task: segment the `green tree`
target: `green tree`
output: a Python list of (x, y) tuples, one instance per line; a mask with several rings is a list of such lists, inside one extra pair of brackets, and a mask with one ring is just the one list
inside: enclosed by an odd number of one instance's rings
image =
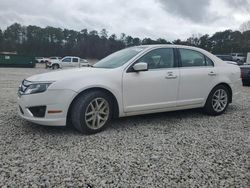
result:
[(199, 43), (198, 47), (202, 48), (209, 51), (211, 50), (211, 43), (210, 38), (208, 34), (204, 35), (199, 38)]
[(1, 29), (0, 30), (0, 52), (2, 50), (3, 46), (3, 33)]
[[(17, 51), (17, 53), (38, 56), (60, 56), (73, 55), (82, 57), (97, 58), (103, 58), (111, 53), (126, 47), (152, 44), (169, 44), (168, 40), (161, 38), (155, 40), (148, 38), (141, 39), (137, 37), (133, 38), (132, 36), (122, 33), (119, 38), (114, 34), (108, 37), (108, 32), (106, 29), (102, 29), (99, 33), (95, 30), (89, 32), (86, 28), (80, 31), (49, 27), (43, 28), (36, 26), (23, 26), (15, 22), (4, 30), (0, 30), (0, 51)], [(197, 46), (216, 54), (220, 53), (225, 54), (232, 52), (250, 52), (250, 29), (243, 32), (228, 30), (225, 31), (218, 32), (211, 36), (206, 34), (202, 36), (198, 35), (193, 35), (186, 40), (177, 39), (172, 42), (173, 44)]]
[(159, 44), (171, 44), (171, 43), (164, 39), (160, 38), (155, 41)]
[(133, 45), (133, 46), (137, 46), (141, 44), (141, 40), (137, 37), (135, 39), (134, 37), (132, 41)]
[(129, 47), (129, 46), (133, 46), (133, 38), (130, 36), (126, 36), (125, 41), (124, 41), (126, 46)]
[(102, 29), (100, 32), (100, 37), (103, 39), (107, 39), (108, 37), (108, 31), (106, 29)]
[(19, 44), (21, 44), (23, 40), (23, 30), (21, 25), (17, 23), (15, 23), (8, 27), (7, 28), (4, 32), (5, 46), (5, 50), (8, 51), (18, 51), (19, 47)]

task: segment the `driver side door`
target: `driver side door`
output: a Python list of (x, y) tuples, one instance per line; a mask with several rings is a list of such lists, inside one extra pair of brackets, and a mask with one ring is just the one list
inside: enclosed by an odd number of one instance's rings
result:
[(67, 58), (63, 58), (61, 62), (63, 68), (64, 67), (71, 67), (72, 65), (71, 58), (69, 57), (65, 57)]
[(177, 67), (177, 63), (174, 57), (174, 49), (170, 48), (162, 48), (158, 49), (155, 49), (149, 52), (139, 59), (135, 63), (143, 62), (148, 64), (148, 70), (140, 72), (133, 71), (132, 65), (123, 74), (123, 95), (124, 113), (132, 113), (138, 111), (155, 111), (160, 110), (171, 107), (175, 107), (177, 102), (177, 96), (179, 84), (179, 68)]

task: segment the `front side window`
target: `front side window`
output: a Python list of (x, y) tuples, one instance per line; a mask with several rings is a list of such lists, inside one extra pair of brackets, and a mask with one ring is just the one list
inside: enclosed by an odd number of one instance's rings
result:
[(144, 62), (148, 64), (148, 69), (152, 69), (169, 68), (173, 68), (174, 66), (174, 54), (173, 49), (169, 48), (163, 48), (159, 49), (156, 49), (149, 52), (137, 61), (140, 62)]
[(71, 62), (71, 58), (65, 58), (61, 61), (67, 63)]
[(206, 62), (205, 57), (204, 55), (198, 52), (192, 50), (184, 49), (179, 49), (181, 59), (182, 67), (189, 67), (202, 66), (206, 66)]

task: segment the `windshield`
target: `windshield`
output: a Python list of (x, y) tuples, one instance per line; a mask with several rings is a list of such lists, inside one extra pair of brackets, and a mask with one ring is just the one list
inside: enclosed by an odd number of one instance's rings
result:
[(116, 52), (110, 55), (96, 63), (93, 67), (98, 68), (110, 68), (110, 69), (119, 67), (123, 65), (138, 54), (146, 48), (144, 47), (133, 47), (131, 48), (123, 49), (123, 50)]

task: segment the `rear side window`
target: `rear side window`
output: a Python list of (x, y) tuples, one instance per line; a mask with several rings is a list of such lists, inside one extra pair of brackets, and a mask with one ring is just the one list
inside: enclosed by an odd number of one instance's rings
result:
[(73, 58), (73, 62), (78, 62), (78, 58)]
[(210, 59), (201, 53), (193, 50), (185, 49), (179, 49), (181, 61), (182, 67), (197, 67), (208, 66), (212, 66), (214, 65), (211, 59)]
[(206, 60), (206, 66), (214, 66), (214, 64), (212, 60), (207, 57), (205, 58)]
[(184, 49), (180, 49), (179, 52), (180, 50), (180, 55), (181, 59), (182, 67), (189, 67), (202, 66), (206, 66), (206, 63), (204, 55), (198, 52), (192, 50)]

